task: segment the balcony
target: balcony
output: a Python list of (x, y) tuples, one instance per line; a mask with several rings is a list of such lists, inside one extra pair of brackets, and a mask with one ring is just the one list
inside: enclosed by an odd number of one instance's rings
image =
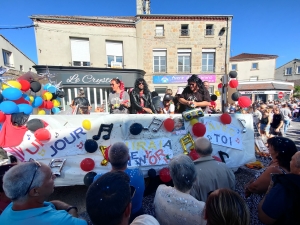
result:
[(155, 37), (164, 37), (164, 30), (160, 29), (156, 29), (155, 32)]
[(189, 30), (190, 29), (180, 29), (180, 36), (189, 36), (190, 35)]
[(190, 73), (191, 69), (190, 65), (185, 66), (179, 65), (178, 66), (178, 73)]
[(215, 72), (215, 70), (214, 66), (202, 66), (202, 70), (200, 71), (205, 72)]
[(205, 32), (205, 36), (213, 36), (214, 34), (214, 29), (205, 29), (204, 32)]

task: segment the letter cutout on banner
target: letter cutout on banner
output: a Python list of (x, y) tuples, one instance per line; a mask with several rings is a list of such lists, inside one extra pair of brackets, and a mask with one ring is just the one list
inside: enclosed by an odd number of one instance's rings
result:
[(105, 140), (109, 140), (110, 138), (111, 133), (113, 128), (113, 124), (112, 123), (110, 124), (101, 124), (99, 129), (98, 134), (93, 136), (93, 140), (97, 140), (96, 141), (100, 139), (101, 135), (102, 132), (106, 132), (109, 134), (103, 135), (103, 139)]
[(188, 133), (188, 134), (181, 138), (180, 141), (182, 147), (184, 151), (184, 155), (185, 154), (187, 155), (188, 153), (186, 145), (188, 144), (192, 144), (190, 148), (190, 149), (194, 149), (195, 147), (194, 142), (190, 133)]
[(54, 171), (56, 172), (52, 173), (59, 177), (60, 175), (61, 177), (61, 171), (65, 163), (66, 159), (56, 158), (58, 159), (52, 159), (49, 164), (49, 166), (51, 169), (54, 168), (58, 168), (58, 171)]

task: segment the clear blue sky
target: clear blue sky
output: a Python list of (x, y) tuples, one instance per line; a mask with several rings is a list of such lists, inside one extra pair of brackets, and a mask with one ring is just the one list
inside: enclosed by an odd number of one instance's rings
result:
[[(241, 53), (249, 53), (272, 54), (278, 55), (277, 66), (281, 66), (295, 58), (300, 58), (300, 0), (151, 0), (151, 14), (188, 14), (233, 15), (232, 29), (231, 56), (237, 55)], [(112, 0), (108, 1), (102, 0), (8, 0), (1, 0), (0, 7), (1, 7), (0, 28), (5, 27), (11, 27), (15, 25), (29, 25), (33, 23), (28, 17), (35, 14), (50, 15), (71, 15), (94, 16), (132, 16), (136, 15), (136, 0)], [(0, 30), (1, 35), (2, 34), (30, 58), (37, 63), (37, 58), (34, 31), (32, 27), (28, 29), (12, 30)]]

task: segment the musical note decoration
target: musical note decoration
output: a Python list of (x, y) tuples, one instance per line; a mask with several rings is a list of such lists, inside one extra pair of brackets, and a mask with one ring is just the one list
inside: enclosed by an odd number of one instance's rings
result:
[(96, 141), (100, 139), (102, 131), (103, 132), (107, 132), (107, 134), (102, 136), (103, 139), (105, 140), (109, 140), (110, 138), (111, 132), (113, 128), (113, 123), (109, 124), (101, 124), (99, 129), (98, 134), (93, 136), (93, 140), (97, 140)]
[(226, 163), (224, 158), (224, 154), (228, 159), (229, 157), (229, 156), (226, 152), (220, 151), (218, 151), (220, 157), (222, 161), (222, 162)]
[(51, 159), (50, 164), (49, 162), (49, 167), (52, 168), (57, 168), (59, 169), (52, 174), (54, 174), (58, 177), (62, 176), (61, 175), (61, 172), (66, 160), (66, 159), (61, 158), (57, 158), (55, 159)]
[(190, 144), (192, 145), (188, 148), (191, 150), (195, 148), (195, 144), (190, 133), (187, 134), (180, 139), (180, 142), (182, 147), (184, 151), (184, 154), (188, 155), (187, 146), (189, 144)]
[(108, 146), (100, 146), (99, 148), (104, 158), (101, 162), (102, 167), (103, 166), (106, 166), (108, 163), (108, 153), (106, 154), (105, 152), (109, 150), (110, 146), (106, 147)]
[(163, 123), (163, 120), (159, 119), (155, 117), (154, 117), (152, 121), (151, 122), (148, 127), (145, 127), (142, 129), (147, 130), (149, 131), (151, 126), (151, 125), (155, 125), (157, 127), (152, 128), (152, 130), (150, 131), (154, 132), (158, 132), (158, 131), (161, 127)]

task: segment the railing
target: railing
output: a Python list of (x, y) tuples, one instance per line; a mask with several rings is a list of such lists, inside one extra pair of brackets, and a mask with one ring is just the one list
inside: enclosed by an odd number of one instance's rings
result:
[(214, 72), (215, 69), (214, 66), (202, 66), (202, 72)]
[(179, 65), (178, 68), (178, 72), (180, 73), (185, 72), (190, 73), (191, 69), (191, 67), (189, 65), (185, 66)]
[(164, 35), (164, 30), (158, 29), (156, 29), (155, 32), (155, 36), (158, 37), (163, 37)]
[(205, 34), (206, 36), (210, 36), (214, 35), (214, 29), (205, 29)]
[(181, 29), (180, 32), (180, 36), (189, 36), (190, 34), (189, 33), (189, 29)]

